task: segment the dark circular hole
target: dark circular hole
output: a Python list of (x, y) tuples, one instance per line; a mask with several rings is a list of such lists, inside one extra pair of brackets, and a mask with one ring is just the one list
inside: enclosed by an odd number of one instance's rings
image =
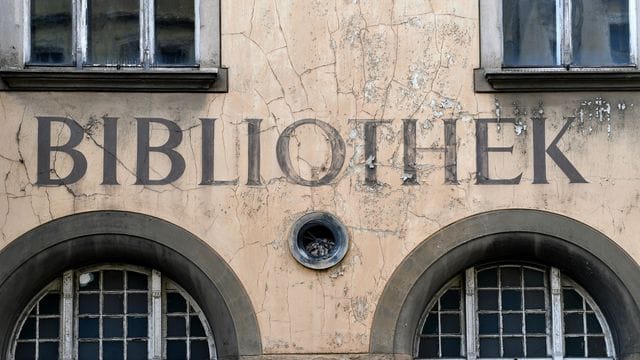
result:
[(303, 227), (298, 234), (298, 244), (301, 249), (305, 251), (308, 256), (314, 259), (323, 259), (328, 258), (334, 254), (336, 247), (336, 237), (334, 231), (329, 227), (327, 225), (315, 223), (310, 223)]

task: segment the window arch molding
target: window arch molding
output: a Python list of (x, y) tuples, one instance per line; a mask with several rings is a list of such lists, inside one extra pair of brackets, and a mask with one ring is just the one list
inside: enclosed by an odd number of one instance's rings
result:
[(376, 309), (371, 331), (370, 349), (371, 353), (412, 356), (416, 330), (424, 310), (440, 289), (453, 277), (468, 268), (485, 263), (496, 262), (531, 262), (556, 267), (583, 287), (599, 306), (611, 330), (614, 345), (618, 359), (637, 359), (640, 354), (640, 346), (636, 339), (640, 338), (640, 269), (635, 261), (621, 248), (611, 240), (589, 226), (564, 216), (537, 210), (514, 209), (495, 211), (474, 215), (447, 226), (425, 240), (412, 251), (398, 267), (388, 281)]
[(199, 305), (212, 330), (218, 358), (222, 359), (261, 354), (260, 334), (255, 313), (247, 294), (239, 280), (223, 259), (205, 243), (192, 234), (177, 226), (163, 220), (142, 214), (118, 211), (99, 211), (77, 214), (54, 220), (29, 231), (7, 245), (0, 253), (0, 301), (5, 305), (0, 308), (0, 317), (9, 321), (0, 322), (0, 354), (7, 354), (11, 346), (12, 332), (22, 310), (38, 292), (65, 270), (111, 262), (122, 263), (156, 269), (179, 284)]

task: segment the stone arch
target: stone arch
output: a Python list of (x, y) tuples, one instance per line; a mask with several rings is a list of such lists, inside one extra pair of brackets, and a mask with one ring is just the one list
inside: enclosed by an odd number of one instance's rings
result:
[(235, 359), (243, 356), (261, 354), (260, 334), (256, 316), (249, 298), (240, 281), (222, 258), (208, 245), (191, 233), (169, 222), (143, 214), (119, 211), (97, 211), (76, 214), (51, 221), (23, 234), (0, 251), (0, 320), (0, 354), (6, 354), (10, 346), (12, 332), (21, 311), (38, 291), (65, 270), (96, 264), (114, 262), (143, 266), (159, 270), (181, 285), (200, 306), (212, 328), (219, 359)]
[(397, 268), (387, 283), (376, 309), (371, 332), (370, 349), (371, 353), (411, 356), (419, 320), (428, 302), (447, 281), (467, 268), (484, 263), (502, 261), (529, 261), (557, 267), (585, 288), (599, 305), (611, 329), (616, 351), (620, 359), (640, 359), (640, 291), (640, 267), (620, 246), (598, 231), (580, 222), (564, 216), (539, 210), (509, 209), (478, 214), (458, 221), (438, 231), (416, 247)]

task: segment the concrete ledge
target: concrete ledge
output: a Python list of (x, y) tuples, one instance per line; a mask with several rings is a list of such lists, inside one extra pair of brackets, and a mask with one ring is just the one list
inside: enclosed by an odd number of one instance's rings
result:
[(44, 68), (31, 68), (15, 70), (0, 70), (1, 91), (85, 91), (108, 92), (190, 92), (223, 93), (228, 92), (228, 68), (221, 68), (204, 70), (195, 68), (155, 69), (146, 70), (137, 68), (132, 69), (124, 68), (81, 68), (48, 67)]

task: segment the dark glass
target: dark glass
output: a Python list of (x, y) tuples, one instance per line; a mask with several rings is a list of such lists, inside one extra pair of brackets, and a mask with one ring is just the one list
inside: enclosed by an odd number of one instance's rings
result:
[(79, 301), (78, 308), (79, 314), (99, 314), (99, 294), (79, 294), (78, 299), (79, 297)]
[(523, 269), (524, 283), (525, 287), (544, 287), (544, 272), (526, 268)]
[(502, 310), (522, 310), (521, 297), (521, 290), (502, 290)]
[(123, 341), (103, 341), (103, 358), (111, 360), (124, 360), (124, 346)]
[(36, 350), (35, 349), (35, 343), (33, 342), (26, 342), (28, 343), (19, 342), (16, 346), (15, 355), (15, 359), (18, 360), (33, 360), (35, 357)]
[(422, 358), (435, 358), (439, 357), (439, 343), (438, 338), (427, 337), (429, 338), (421, 338), (420, 341), (418, 353), (418, 356)]
[(51, 293), (44, 296), (39, 302), (39, 315), (58, 315), (60, 312), (60, 293)]
[(79, 326), (78, 332), (79, 334), (79, 338), (99, 338), (99, 318), (81, 318), (78, 320)]
[(441, 339), (442, 353), (442, 357), (461, 357), (461, 339), (458, 337), (442, 337)]
[(523, 357), (524, 353), (523, 338), (521, 337), (507, 337), (503, 339), (504, 353), (504, 357)]
[(155, 63), (162, 65), (188, 65), (195, 64), (195, 13), (193, 0), (155, 0)]
[(147, 317), (137, 317), (133, 318), (128, 316), (127, 321), (127, 333), (129, 338), (136, 337), (147, 337), (148, 330), (147, 321)]
[(185, 318), (181, 316), (179, 317), (171, 316), (167, 316), (167, 336), (174, 337), (181, 337), (186, 336), (186, 323)]
[(97, 342), (78, 342), (78, 360), (95, 360), (99, 358), (99, 350)]
[(503, 334), (522, 334), (523, 323), (522, 322), (522, 314), (503, 314)]
[(525, 318), (526, 320), (526, 332), (529, 334), (546, 334), (546, 322), (544, 314), (526, 314)]
[(584, 342), (582, 337), (565, 337), (565, 357), (585, 357), (585, 349)]
[(59, 342), (39, 342), (39, 355), (38, 360), (58, 360), (59, 356)]
[(170, 292), (172, 293), (167, 293), (167, 312), (170, 313), (177, 313), (175, 312), (181, 313), (186, 312), (187, 303), (184, 297), (178, 293)]
[(30, 63), (45, 64), (69, 65), (73, 63), (72, 54), (72, 2), (68, 0), (31, 0), (31, 56)]
[(536, 309), (545, 310), (545, 294), (543, 290), (525, 290), (525, 309)]
[(147, 306), (148, 297), (146, 293), (128, 293), (127, 296), (127, 313), (135, 313), (146, 314), (148, 311), (148, 304)]
[(439, 322), (437, 313), (430, 313), (427, 318), (423, 327), (422, 334), (437, 334), (438, 332), (438, 324)]
[(444, 293), (440, 299), (440, 310), (459, 310), (460, 306), (460, 290), (456, 289), (450, 289)]
[(629, 17), (629, 0), (572, 0), (572, 39), (573, 59), (572, 63), (579, 66), (625, 65), (630, 64)]
[(205, 337), (206, 333), (204, 328), (198, 316), (190, 316), (190, 336), (195, 337)]
[(184, 360), (186, 357), (186, 341), (182, 340), (167, 340), (167, 360)]
[(504, 267), (500, 269), (501, 273), (501, 287), (521, 287), (521, 273), (520, 268), (512, 267)]
[(459, 314), (441, 314), (441, 332), (444, 334), (460, 334), (460, 318)]
[(584, 330), (583, 317), (581, 313), (570, 313), (564, 315), (564, 328), (566, 334), (583, 334)]
[(499, 334), (499, 319), (498, 314), (479, 314), (479, 334), (484, 335)]
[(130, 290), (148, 290), (148, 276), (145, 274), (129, 271), (127, 273), (127, 288)]
[(103, 318), (103, 338), (120, 338), (124, 336), (123, 323), (123, 318)]
[(547, 353), (546, 338), (544, 337), (526, 337), (527, 352), (526, 357), (546, 357)]
[(107, 270), (103, 272), (103, 290), (124, 290), (124, 284), (123, 273), (124, 272), (120, 271)]
[(124, 314), (124, 304), (123, 302), (124, 298), (124, 294), (103, 294), (103, 314)]
[[(100, 281), (99, 272), (90, 272), (92, 273), (88, 273), (90, 278), (90, 281), (86, 283), (83, 283), (79, 281), (79, 290), (82, 291), (94, 291), (99, 290), (100, 286)], [(86, 274), (80, 274), (79, 279), (84, 275)]]
[(140, 64), (140, 44), (139, 1), (117, 0), (104, 1), (96, 0), (87, 0), (87, 33), (88, 49), (87, 60), (89, 64), (105, 65), (110, 64)]
[(147, 345), (147, 341), (141, 340), (127, 341), (127, 359), (148, 359)]
[(483, 287), (497, 287), (497, 268), (492, 268), (490, 269), (482, 270), (477, 273), (477, 277), (478, 287), (482, 288)]
[(600, 334), (602, 333), (602, 329), (598, 320), (595, 314), (591, 313), (590, 313), (586, 315), (587, 319), (587, 332), (590, 334)]
[(190, 356), (191, 354), (190, 360), (208, 360), (210, 359), (208, 343), (206, 340), (193, 340), (190, 344)]
[(19, 336), (18, 338), (21, 339), (35, 339), (36, 335), (36, 319), (34, 318), (29, 317), (24, 323)]
[(604, 337), (588, 337), (587, 341), (588, 347), (588, 357), (605, 357), (607, 356), (605, 340)]
[(498, 290), (478, 290), (478, 310), (498, 310)]
[(556, 52), (556, 0), (503, 0), (503, 61), (506, 66), (552, 66), (558, 63)]
[(571, 289), (563, 289), (563, 306), (564, 310), (582, 310), (583, 308), (582, 304), (583, 304), (582, 296), (578, 294), (575, 290)]
[(498, 338), (480, 338), (479, 344), (480, 352), (480, 357), (489, 357), (493, 358), (500, 357), (500, 346)]
[(59, 331), (60, 323), (59, 318), (41, 318), (39, 321), (39, 339), (57, 339), (59, 336)]

